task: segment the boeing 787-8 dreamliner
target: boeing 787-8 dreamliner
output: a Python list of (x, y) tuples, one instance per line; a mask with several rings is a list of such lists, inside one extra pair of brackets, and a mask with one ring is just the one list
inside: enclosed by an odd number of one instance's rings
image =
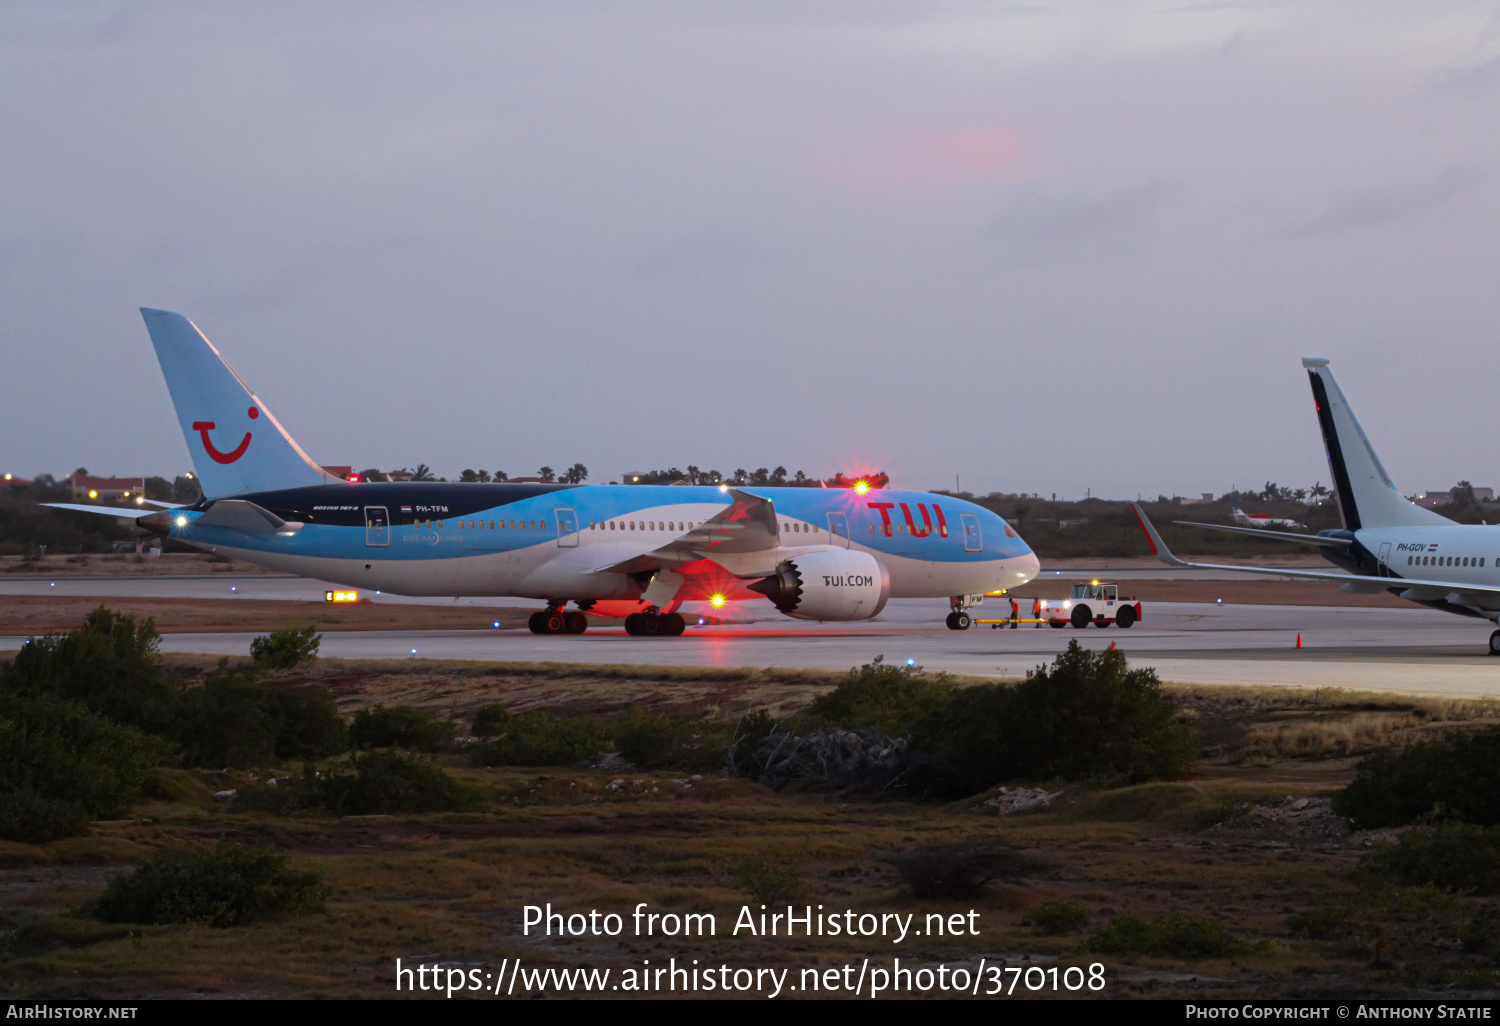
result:
[(961, 499), (920, 492), (839, 488), (566, 485), (510, 483), (350, 483), (328, 473), (304, 452), (193, 323), (177, 312), (142, 310), (205, 496), (197, 504), (165, 510), (130, 510), (63, 503), (58, 507), (128, 517), (192, 546), (351, 587), (409, 595), (512, 596), (545, 602), (530, 621), (536, 633), (582, 633), (590, 613), (627, 614), (626, 630), (638, 635), (681, 635), (686, 622), (676, 611), (685, 600), (767, 600), (788, 617), (824, 621), (855, 621), (876, 617), (891, 597), (948, 598), (950, 628), (968, 627), (966, 608), (977, 595), (1023, 585), (1038, 573), (1038, 559), (1013, 529), (994, 513)]

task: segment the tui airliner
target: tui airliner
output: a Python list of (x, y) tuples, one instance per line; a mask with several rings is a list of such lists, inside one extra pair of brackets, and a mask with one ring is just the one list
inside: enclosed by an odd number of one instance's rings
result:
[(969, 627), (967, 609), (984, 594), (1023, 585), (1038, 573), (1038, 559), (1010, 525), (985, 508), (949, 496), (883, 489), (412, 482), (352, 483), (330, 474), (310, 458), (193, 323), (177, 312), (142, 309), (205, 498), (193, 505), (151, 510), (53, 503), (60, 508), (137, 518), (137, 523), (197, 548), (349, 587), (414, 596), (494, 596), (542, 600), (529, 625), (536, 634), (583, 633), (590, 615), (623, 616), (632, 635), (681, 635), (687, 623), (678, 610), (686, 600), (769, 602), (787, 617), (819, 621), (858, 621), (876, 617), (890, 598), (949, 598), (949, 628)]
[[(1462, 525), (1407, 500), (1396, 488), (1335, 381), (1326, 358), (1306, 358), (1301, 361), (1308, 374), (1343, 527), (1311, 535), (1249, 527), (1178, 521), (1183, 525), (1315, 546), (1328, 561), (1345, 569), (1346, 573), (1188, 563), (1174, 557), (1138, 503), (1134, 509), (1155, 556), (1170, 566), (1342, 582), (1342, 591), (1369, 594), (1387, 592), (1433, 609), (1500, 622), (1500, 525)], [(1500, 629), (1490, 635), (1489, 652), (1500, 656)]]

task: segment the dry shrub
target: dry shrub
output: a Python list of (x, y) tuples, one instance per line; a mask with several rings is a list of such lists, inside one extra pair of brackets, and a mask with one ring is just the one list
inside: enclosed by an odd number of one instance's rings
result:
[(286, 856), (264, 847), (243, 847), (222, 839), (213, 851), (174, 851), (151, 857), (134, 870), (111, 877), (105, 891), (90, 907), (93, 917), (107, 922), (170, 923), (198, 923), (221, 928), (286, 914), (304, 914), (319, 909), (329, 892), (320, 872), (289, 869)]
[(1020, 878), (1033, 874), (1045, 864), (1024, 853), (991, 844), (966, 842), (956, 844), (925, 846), (888, 856), (886, 860), (893, 866), (914, 897), (928, 899), (972, 898), (978, 896), (990, 881), (1001, 878)]
[(1410, 714), (1357, 713), (1345, 719), (1318, 721), (1304, 721), (1252, 729), (1246, 742), (1241, 758), (1247, 761), (1274, 760), (1301, 758), (1332, 758), (1345, 757), (1390, 746), (1402, 735), (1422, 727), (1422, 721)]
[(1078, 933), (1086, 924), (1090, 914), (1087, 906), (1080, 902), (1070, 902), (1042, 899), (1032, 908), (1027, 918), (1032, 925), (1034, 934), (1040, 936)]
[(1232, 957), (1252, 950), (1252, 944), (1229, 933), (1222, 923), (1209, 920), (1191, 920), (1174, 911), (1149, 922), (1133, 917), (1118, 917), (1111, 920), (1108, 926), (1092, 935), (1086, 944), (1088, 951), (1116, 955), (1140, 954), (1183, 958), (1216, 957)]
[(751, 897), (753, 902), (764, 905), (794, 902), (805, 897), (805, 887), (794, 863), (782, 860), (766, 854), (745, 856), (732, 868), (732, 875), (738, 887)]

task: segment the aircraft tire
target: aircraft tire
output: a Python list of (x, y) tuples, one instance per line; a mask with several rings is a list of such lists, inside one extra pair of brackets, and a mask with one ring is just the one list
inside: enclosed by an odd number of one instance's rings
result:
[(968, 630), (972, 624), (972, 620), (968, 613), (959, 611), (954, 614), (954, 625), (956, 630)]
[(588, 617), (584, 613), (576, 611), (565, 614), (565, 625), (566, 633), (575, 635), (584, 634), (588, 627)]
[(633, 614), (640, 618), (637, 625), (637, 633), (642, 636), (653, 637), (663, 633), (662, 617), (657, 613), (649, 613)]
[(1123, 606), (1117, 611), (1116, 624), (1120, 629), (1129, 629), (1136, 621), (1135, 609), (1131, 606)]
[(624, 625), (627, 635), (636, 636), (640, 635), (639, 625), (642, 614), (636, 613), (631, 613), (625, 618)]
[(1071, 615), (1071, 624), (1074, 629), (1085, 629), (1093, 620), (1092, 612), (1087, 605), (1080, 605), (1073, 607)]
[(542, 634), (546, 633), (544, 622), (544, 612), (535, 612), (528, 618), (528, 627), (531, 632), (535, 634)]
[(1500, 656), (1500, 629), (1491, 634), (1489, 641), (1489, 654), (1493, 656)]
[(686, 622), (684, 617), (676, 613), (671, 613), (662, 615), (662, 636), (680, 636), (685, 632)]
[(567, 633), (567, 625), (565, 616), (560, 610), (548, 610), (543, 615), (544, 634), (558, 634)]

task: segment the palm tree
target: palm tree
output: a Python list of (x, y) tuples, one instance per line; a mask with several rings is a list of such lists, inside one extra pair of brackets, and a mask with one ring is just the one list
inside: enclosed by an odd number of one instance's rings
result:
[(430, 467), (424, 463), (419, 463), (411, 476), (413, 481), (433, 481), (436, 479)]
[(696, 465), (688, 465), (686, 469), (686, 475), (690, 483), (695, 485), (699, 484), (700, 470)]
[(538, 475), (543, 482), (554, 482), (556, 479), (555, 471), (549, 466), (544, 466), (539, 468)]
[(569, 484), (581, 484), (587, 479), (588, 473), (587, 469), (582, 463), (576, 463), (565, 472), (560, 479), (562, 483)]

